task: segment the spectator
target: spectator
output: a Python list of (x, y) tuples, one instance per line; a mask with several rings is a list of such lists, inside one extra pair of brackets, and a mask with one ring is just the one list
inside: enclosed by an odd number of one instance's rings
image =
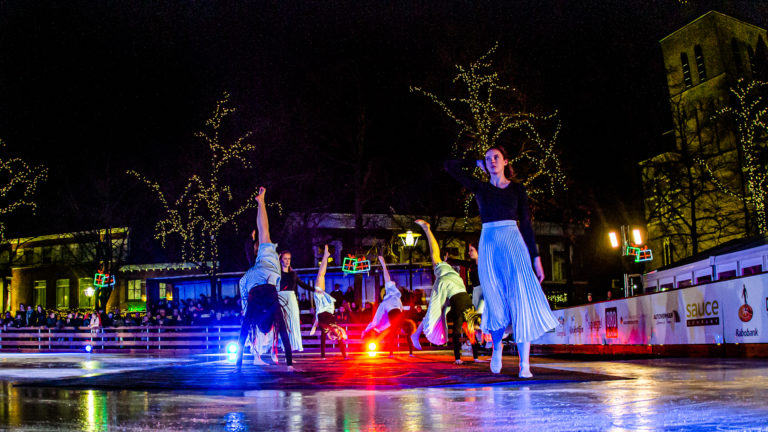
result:
[(344, 293), (344, 295), (343, 300), (351, 304), (355, 302), (355, 296), (354, 287), (352, 286), (348, 286), (348, 287)]
[[(338, 312), (335, 314), (336, 322), (339, 323), (349, 323), (351, 322), (351, 318), (349, 313), (345, 306), (342, 305), (342, 306), (338, 308)], [(346, 302), (343, 304), (347, 304)]]
[(99, 313), (95, 312), (91, 314), (89, 327), (92, 329), (99, 328), (102, 326), (101, 323), (101, 319)]
[(15, 325), (15, 320), (12, 316), (10, 311), (7, 311), (4, 316), (3, 318), (2, 325), (5, 326), (11, 326)]
[(156, 321), (152, 314), (153, 313), (149, 310), (148, 309), (145, 315), (142, 319), (141, 324), (143, 326), (152, 326), (156, 325)]
[(606, 293), (606, 300), (608, 301), (612, 300), (612, 293), (609, 289)]
[(46, 327), (49, 328), (53, 328), (57, 327), (57, 318), (55, 312), (51, 311), (49, 315), (46, 320)]
[(31, 315), (31, 319), (29, 322), (30, 326), (41, 327), (46, 326), (47, 315), (46, 311), (42, 307), (41, 305), (37, 305), (36, 309)]
[(344, 293), (343, 293), (339, 284), (334, 284), (334, 289), (330, 292), (330, 296), (334, 298), (335, 300), (335, 307), (337, 308), (342, 305), (344, 298)]
[(593, 301), (592, 293), (591, 292), (587, 294), (587, 303), (592, 303)]
[(16, 326), (19, 327), (26, 327), (27, 325), (27, 315), (25, 306), (22, 302), (19, 305), (19, 310), (17, 311), (16, 318)]

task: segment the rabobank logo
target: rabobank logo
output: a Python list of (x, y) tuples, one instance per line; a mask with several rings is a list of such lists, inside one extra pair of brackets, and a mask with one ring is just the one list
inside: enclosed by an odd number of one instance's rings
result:
[(758, 335), (758, 329), (756, 328), (754, 329), (736, 329), (735, 332), (736, 337), (757, 337)]

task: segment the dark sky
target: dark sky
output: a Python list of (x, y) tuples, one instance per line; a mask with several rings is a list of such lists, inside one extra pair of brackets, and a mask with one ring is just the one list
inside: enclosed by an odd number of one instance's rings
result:
[[(311, 174), (320, 175), (341, 189), (350, 176), (344, 167), (294, 151), (297, 143), (316, 147), (317, 155), (355, 133), (356, 114), (364, 110), (383, 183), (391, 185), (386, 204), (454, 198), (443, 194), (456, 187), (436, 187), (428, 181), (452, 182), (439, 171), (440, 161), (448, 156), (455, 130), (433, 105), (408, 91), (408, 85), (420, 85), (440, 92), (449, 88), (456, 64), (476, 59), (497, 41), (501, 45), (495, 59), (504, 74), (542, 113), (558, 111), (563, 124), (559, 144), (575, 197), (596, 198), (597, 215), (612, 223), (642, 217), (637, 162), (660, 150), (661, 134), (670, 125), (659, 39), (712, 8), (765, 28), (768, 18), (766, 2), (689, 1), (685, 6), (674, 0), (413, 2), (409, 1), (227, 2), (201, 1), (55, 1), (0, 1), (0, 135), (10, 152), (47, 165), (51, 175), (42, 192), (39, 216), (22, 218), (9, 226), (11, 234), (26, 235), (32, 231), (55, 232), (75, 226), (79, 217), (59, 218), (71, 208), (70, 201), (84, 202), (79, 212), (103, 197), (104, 182), (122, 192), (120, 206), (136, 206), (136, 183), (122, 173), (131, 167), (156, 178), (184, 175), (199, 162), (200, 144), (191, 134), (199, 129), (223, 90), (229, 91), (239, 111), (232, 129), (252, 131), (259, 150), (272, 155), (257, 161), (257, 173), (246, 181), (270, 181), (273, 191), (302, 190), (321, 195)], [(279, 162), (280, 175), (258, 177)], [(290, 207), (297, 203), (282, 195)]]

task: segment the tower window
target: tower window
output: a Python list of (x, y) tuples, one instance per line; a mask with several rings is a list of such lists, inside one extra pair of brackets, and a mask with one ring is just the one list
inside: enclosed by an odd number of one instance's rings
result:
[(696, 62), (699, 78), (699, 82), (705, 81), (707, 79), (703, 53), (700, 45), (696, 45), (694, 48)]
[(681, 61), (684, 80), (685, 88), (689, 88), (692, 86), (692, 82), (688, 57), (686, 53), (681, 53)]
[(734, 37), (731, 41), (731, 45), (733, 56), (733, 61), (735, 65), (737, 74), (739, 75), (743, 75), (743, 65), (738, 42)]

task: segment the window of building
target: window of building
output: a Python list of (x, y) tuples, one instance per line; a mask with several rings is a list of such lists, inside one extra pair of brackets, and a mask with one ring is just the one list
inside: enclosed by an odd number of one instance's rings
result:
[(129, 280), (128, 282), (127, 301), (140, 301), (142, 298), (142, 286), (145, 281), (139, 280)]
[(758, 274), (762, 272), (762, 265), (760, 264), (755, 264), (757, 265), (752, 265), (747, 267), (743, 267), (742, 270), (742, 275), (745, 276)]
[(57, 308), (62, 308), (66, 309), (69, 308), (69, 301), (70, 293), (69, 291), (70, 287), (70, 283), (69, 279), (57, 279), (56, 284), (56, 296)]
[(86, 290), (89, 288), (93, 289), (93, 278), (79, 278), (78, 281), (78, 308), (90, 308), (93, 304), (93, 297), (86, 295)]
[(566, 281), (565, 273), (565, 269), (566, 259), (564, 248), (562, 244), (558, 243), (550, 245), (550, 252), (552, 265), (551, 278), (552, 281)]
[(672, 252), (671, 243), (669, 238), (664, 238), (662, 246), (662, 260), (664, 266), (668, 265), (672, 263)]
[(741, 55), (738, 41), (733, 37), (731, 41), (731, 46), (733, 57), (733, 61), (736, 68), (737, 75), (743, 75), (743, 68)]
[(53, 251), (52, 247), (50, 246), (46, 246), (42, 248), (42, 263), (44, 264), (48, 264), (52, 263)]
[(699, 82), (704, 82), (707, 78), (706, 71), (702, 49), (700, 45), (696, 45), (694, 48), (696, 62), (699, 78)]
[(726, 280), (731, 279), (736, 277), (736, 271), (737, 270), (734, 269), (730, 270), (725, 270), (718, 273), (718, 280)]
[(660, 285), (660, 291), (667, 291), (672, 289), (673, 288), (673, 284), (672, 282), (668, 282)]
[(692, 86), (692, 82), (688, 57), (686, 53), (681, 53), (680, 57), (681, 59), (682, 68), (684, 80), (685, 88), (689, 88)]
[(690, 279), (684, 279), (686, 280), (682, 280), (678, 281), (677, 288), (683, 288), (692, 286), (692, 280)]
[(35, 280), (34, 283), (34, 296), (33, 303), (36, 307), (36, 305), (40, 305), (45, 308), (46, 306), (46, 280)]

